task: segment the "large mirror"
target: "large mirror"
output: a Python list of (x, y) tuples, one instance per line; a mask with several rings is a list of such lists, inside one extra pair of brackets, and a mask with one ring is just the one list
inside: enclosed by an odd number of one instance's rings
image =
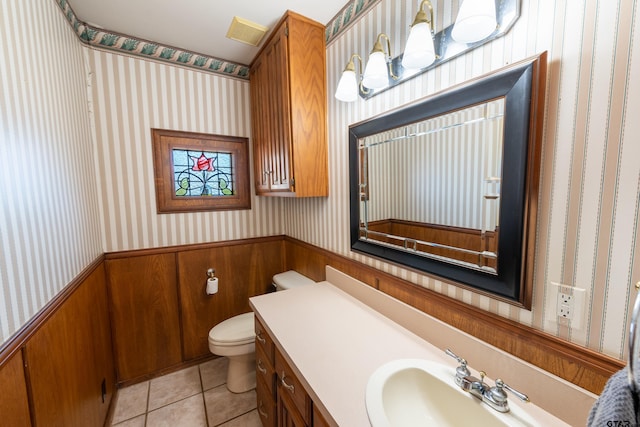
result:
[(350, 127), (350, 229), (352, 249), (437, 276), (442, 279), (478, 291), (526, 308), (530, 308), (533, 260), (546, 66), (546, 52), (498, 71)]

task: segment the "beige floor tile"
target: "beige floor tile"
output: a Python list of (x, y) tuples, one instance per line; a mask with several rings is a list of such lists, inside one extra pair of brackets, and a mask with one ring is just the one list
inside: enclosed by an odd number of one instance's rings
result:
[(150, 382), (149, 399), (149, 403), (148, 407), (150, 411), (178, 401), (202, 392), (199, 371), (197, 366), (193, 366), (152, 380)]
[(221, 424), (220, 427), (262, 427), (261, 419), (256, 409), (250, 412), (225, 423)]
[(205, 403), (206, 405), (208, 422), (210, 427), (217, 426), (226, 421), (246, 413), (256, 408), (256, 397), (255, 390), (238, 394), (231, 393), (225, 386), (220, 386), (204, 392)]
[(146, 413), (147, 409), (147, 401), (149, 390), (149, 381), (144, 382), (127, 387), (118, 390), (115, 409), (113, 415), (112, 424), (116, 424), (130, 419)]
[(206, 391), (210, 389), (221, 385), (226, 382), (226, 378), (228, 363), (228, 358), (224, 357), (220, 357), (201, 364), (199, 366), (202, 382), (203, 390)]
[(163, 407), (154, 411), (148, 413), (146, 427), (207, 427), (207, 423), (204, 406), (203, 395), (200, 393), (190, 397)]
[(139, 416), (134, 418), (114, 425), (114, 427), (145, 427), (146, 417), (146, 415), (141, 415)]

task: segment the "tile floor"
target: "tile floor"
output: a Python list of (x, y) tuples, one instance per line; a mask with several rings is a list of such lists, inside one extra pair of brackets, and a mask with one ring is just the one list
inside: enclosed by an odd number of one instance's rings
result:
[(227, 363), (227, 358), (219, 358), (141, 383), (120, 389), (117, 394), (111, 425), (119, 427), (187, 427), (262, 427), (256, 408), (256, 399), (255, 390), (239, 394), (235, 394), (228, 391), (225, 384)]

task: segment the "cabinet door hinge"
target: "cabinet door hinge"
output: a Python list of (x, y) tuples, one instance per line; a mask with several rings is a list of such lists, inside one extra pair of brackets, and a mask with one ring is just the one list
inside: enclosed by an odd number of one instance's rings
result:
[(295, 187), (295, 178), (291, 178), (290, 180), (290, 184), (292, 188)]
[(284, 33), (287, 38), (289, 36), (289, 32), (288, 25), (289, 24), (285, 25), (284, 29)]

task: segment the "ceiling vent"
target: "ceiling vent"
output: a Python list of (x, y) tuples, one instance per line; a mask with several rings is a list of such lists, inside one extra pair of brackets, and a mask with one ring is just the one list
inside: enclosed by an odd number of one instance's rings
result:
[(258, 46), (258, 45), (268, 30), (268, 28), (240, 17), (234, 16), (226, 36), (228, 38), (254, 46)]

